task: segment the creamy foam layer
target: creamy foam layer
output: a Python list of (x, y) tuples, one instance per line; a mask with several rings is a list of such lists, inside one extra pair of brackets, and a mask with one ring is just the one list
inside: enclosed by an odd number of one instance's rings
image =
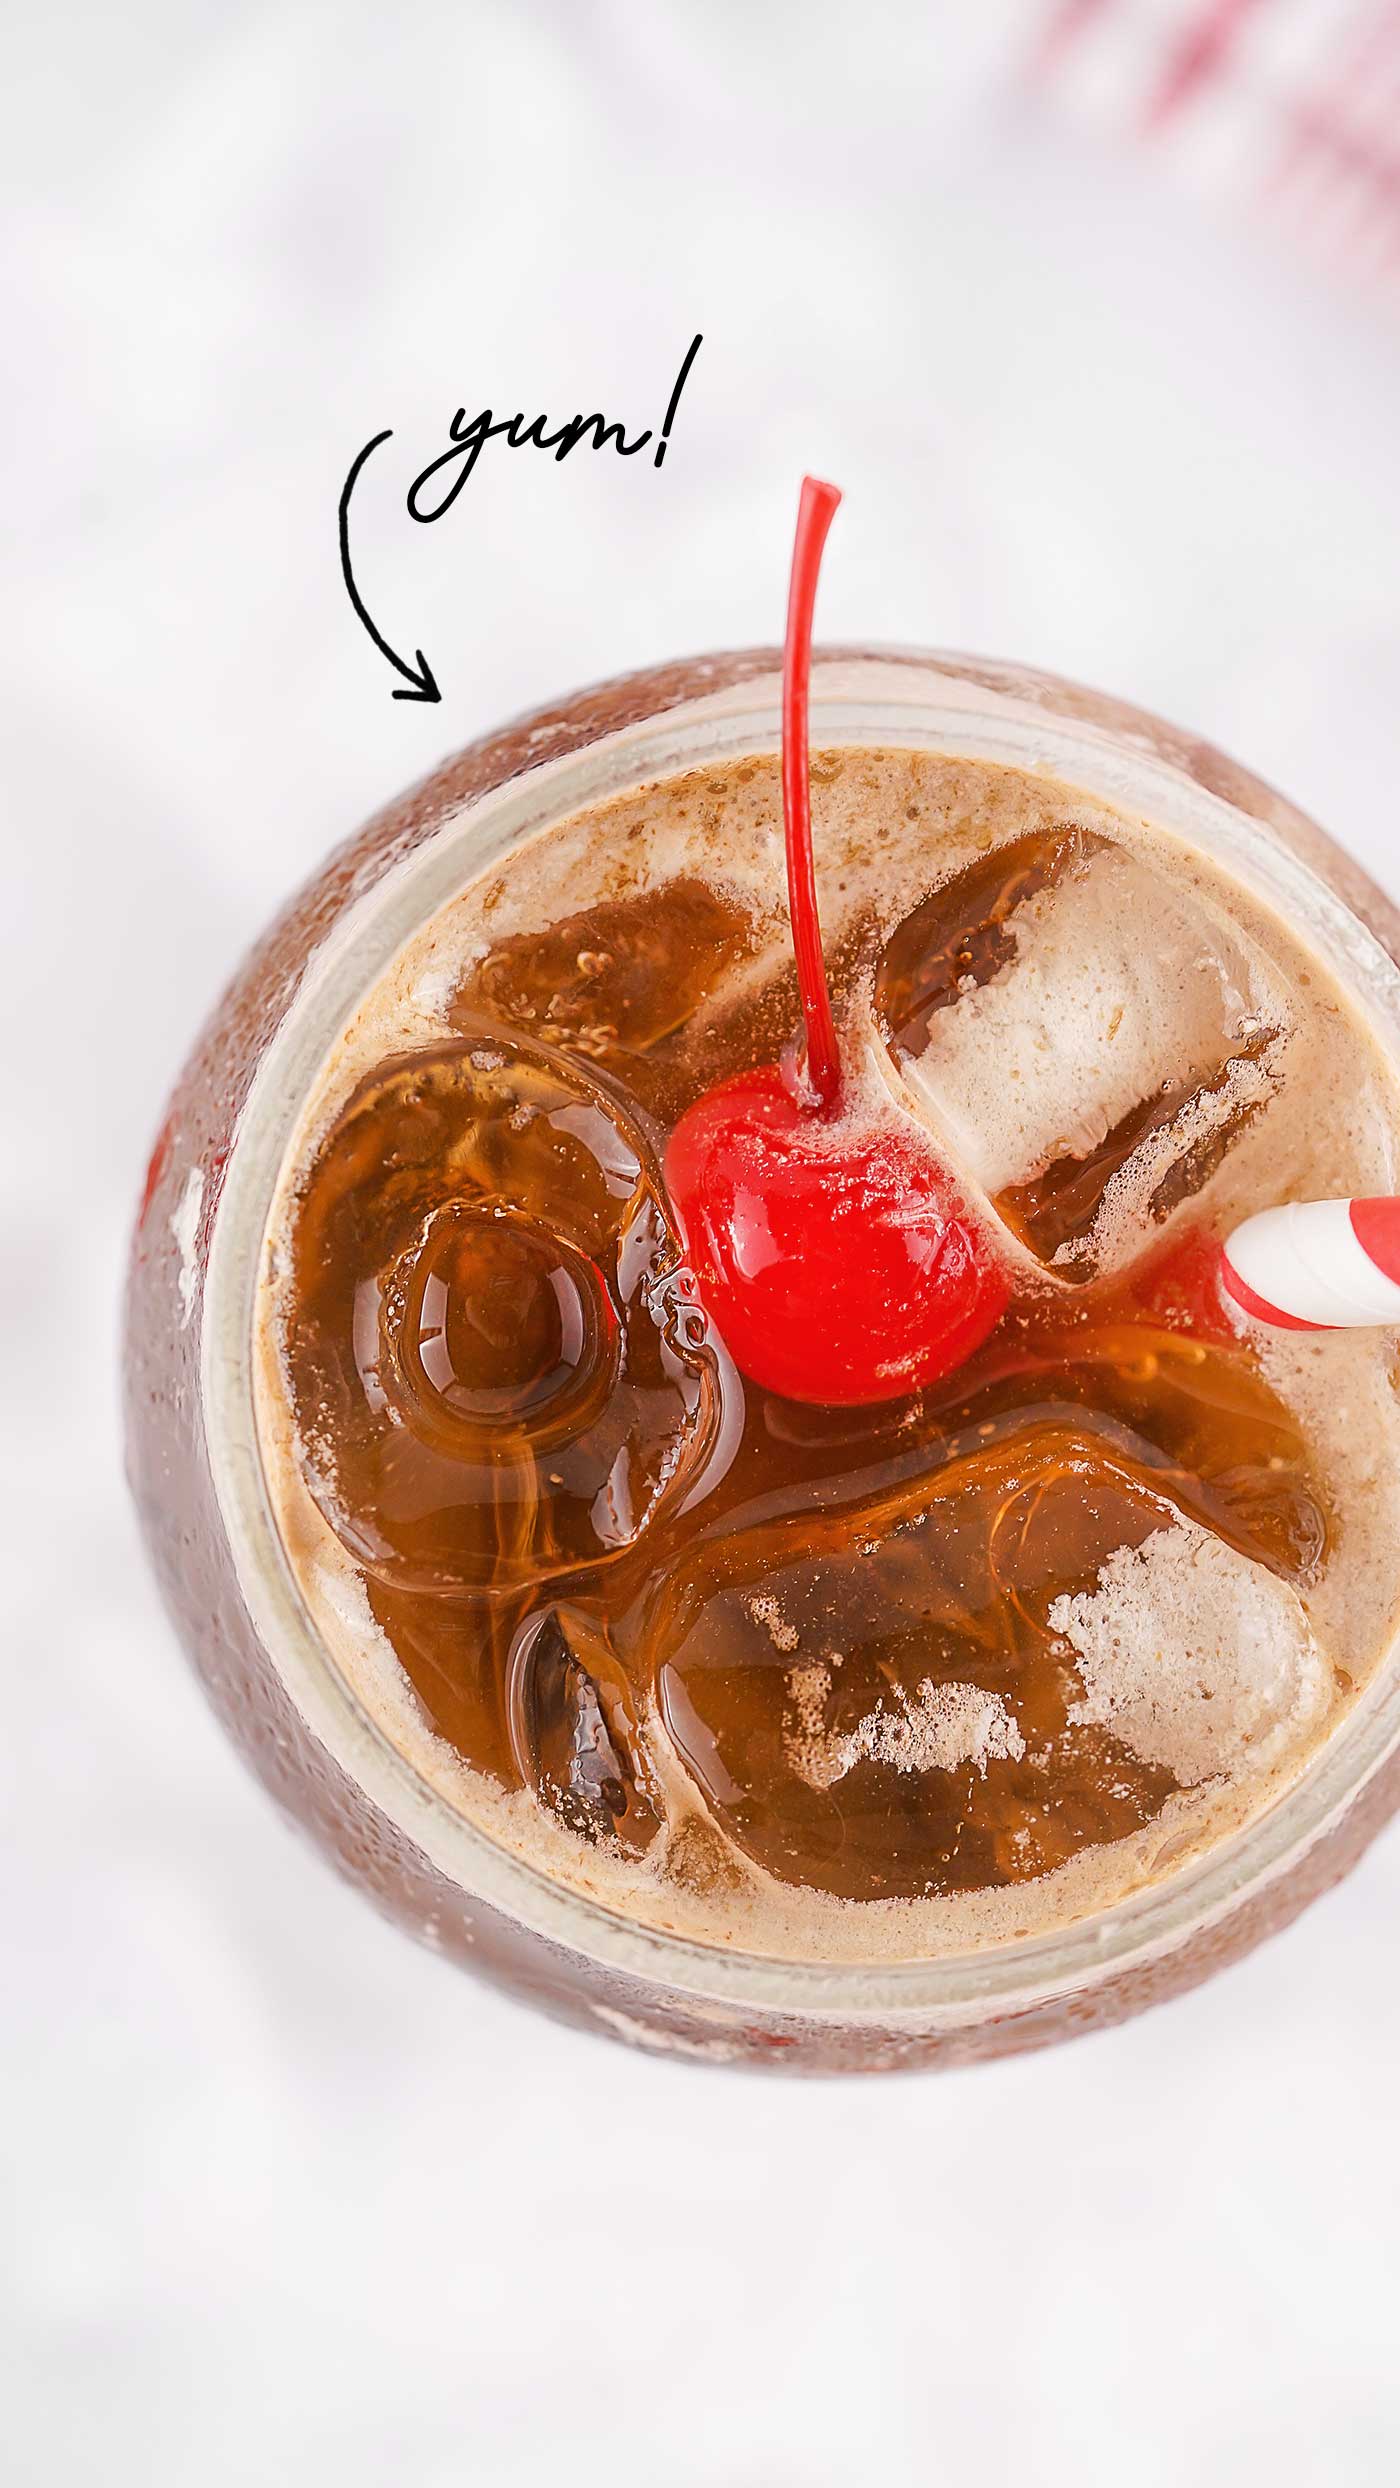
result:
[(786, 1743), (793, 1769), (812, 1787), (824, 1790), (843, 1778), (863, 1759), (875, 1760), (906, 1774), (953, 1770), (968, 1762), (984, 1777), (989, 1759), (1023, 1757), (1026, 1740), (1000, 1697), (970, 1683), (922, 1681), (915, 1696), (877, 1705), (849, 1731), (833, 1733), (823, 1724), (832, 1670), (818, 1658), (792, 1667), (788, 1679), (794, 1723)]
[(1141, 1759), (1163, 1765), (1185, 1789), (1222, 1775), (1236, 1780), (1259, 1772), (1306, 1736), (1325, 1714), (1334, 1694), (1333, 1670), (1314, 1638), (1302, 1601), (1286, 1583), (1194, 1523), (1179, 1521), (1132, 1548), (1120, 1548), (1101, 1569), (1094, 1591), (1055, 1600), (1048, 1620), (1074, 1649), (1085, 1693), (1070, 1713), (1071, 1723), (1107, 1726)]
[[(348, 1558), (310, 1501), (299, 1472), (276, 1341), (286, 1231), (299, 1169), (364, 1073), (387, 1055), (437, 1043), (452, 1033), (446, 1011), (465, 966), (509, 938), (687, 874), (702, 878), (753, 913), (757, 943), (709, 1006), (717, 1010), (771, 978), (787, 959), (777, 760), (759, 757), (628, 794), (536, 835), (508, 863), (475, 881), (414, 938), (345, 1030), (307, 1104), (270, 1230), (259, 1339), (259, 1411), (272, 1498), (302, 1594), (337, 1663), (383, 1731), (453, 1805), (544, 1872), (641, 1921), (703, 1940), (781, 1955), (848, 1960), (928, 1956), (1041, 1931), (1103, 1908), (1240, 1825), (1284, 1786), (1373, 1665), (1393, 1622), (1400, 1520), (1400, 1425), (1391, 1340), (1383, 1334), (1266, 1343), (1267, 1378), (1299, 1420), (1336, 1514), (1335, 1551), (1302, 1603), (1261, 1568), (1233, 1555), (1220, 1578), (1205, 1555), (1222, 1622), (1216, 1640), (1201, 1629), (1202, 1550), (1181, 1571), (1181, 1545), (1107, 1574), (1062, 1626), (1086, 1673), (1086, 1702), (1130, 1719), (1144, 1634), (1179, 1660), (1181, 1683), (1198, 1687), (1190, 1791), (1172, 1799), (1148, 1828), (1031, 1882), (933, 1901), (853, 1902), (778, 1882), (733, 1849), (706, 1815), (658, 1720), (648, 1723), (649, 1756), (664, 1793), (668, 1830), (642, 1862), (582, 1844), (523, 1791), (505, 1795), (433, 1732)], [(1400, 1094), (1392, 1072), (1319, 963), (1267, 912), (1176, 841), (1053, 781), (904, 750), (816, 754), (813, 793), (824, 926), (833, 949), (859, 920), (887, 928), (931, 887), (991, 848), (1068, 820), (1110, 839), (1230, 925), (1239, 952), (1219, 965), (1238, 988), (1238, 959), (1289, 1008), (1287, 1080), (1258, 1126), (1245, 1131), (1209, 1191), (1211, 1217), (1228, 1219), (1282, 1198), (1394, 1189)], [(861, 1752), (914, 1772), (1013, 1752), (1014, 1723), (976, 1687), (928, 1684), (915, 1703), (873, 1716), (854, 1733)], [(1180, 1000), (1194, 1056), (1210, 1051), (1220, 979), (1185, 942)], [(1296, 1662), (1282, 1736), (1240, 1734), (1237, 1723), (1279, 1688), (1265, 1663), (1275, 1625)], [(821, 1742), (819, 1687), (793, 1652), (795, 1732), (808, 1720), (808, 1769), (834, 1774), (858, 1760)], [(1199, 1688), (1234, 1663), (1233, 1693), (1212, 1754)], [(870, 1045), (868, 1085), (851, 1110), (890, 1115), (890, 1084)], [(1157, 1728), (1183, 1760), (1194, 1730)], [(784, 1657), (782, 1616), (759, 1617)]]

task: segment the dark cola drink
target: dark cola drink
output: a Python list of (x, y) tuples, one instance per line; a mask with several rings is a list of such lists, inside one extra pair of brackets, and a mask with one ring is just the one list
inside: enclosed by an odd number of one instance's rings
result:
[(1299, 1776), (1376, 1666), (1396, 1605), (1400, 1426), (1385, 1335), (1264, 1335), (1229, 1317), (1214, 1281), (1218, 1240), (1243, 1215), (1281, 1199), (1378, 1193), (1392, 1186), (1400, 1097), (1381, 1050), (1304, 940), (1200, 853), (1049, 778), (902, 747), (817, 749), (812, 802), (849, 1130), (928, 1153), (998, 1275), (1006, 1309), (952, 1370), (864, 1405), (756, 1381), (715, 1317), (666, 1176), (671, 1135), (715, 1084), (791, 1057), (799, 1016), (783, 890), (778, 763), (764, 754), (686, 769), (557, 822), (455, 894), (405, 945), (331, 1048), (287, 1150), (258, 1290), (261, 1455), (300, 1597), (379, 1730), (501, 1847), (637, 1925), (795, 1961), (902, 1961), (963, 1954), (1082, 1921), (1233, 1837)]

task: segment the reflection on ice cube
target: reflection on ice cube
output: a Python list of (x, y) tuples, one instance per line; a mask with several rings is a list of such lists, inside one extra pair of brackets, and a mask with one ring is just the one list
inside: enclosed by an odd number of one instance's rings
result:
[(876, 990), (877, 1021), (905, 1093), (1031, 1251), (1061, 1277), (1080, 1282), (1123, 1265), (1150, 1231), (1203, 1190), (1237, 1137), (1277, 1092), (1288, 1021), (1280, 981), (1260, 952), (1200, 893), (1103, 838), (1072, 828), (1013, 842), (953, 877), (897, 928), (886, 946)]

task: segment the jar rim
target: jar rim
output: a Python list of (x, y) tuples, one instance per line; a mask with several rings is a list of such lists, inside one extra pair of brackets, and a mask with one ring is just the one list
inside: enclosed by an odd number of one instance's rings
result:
[[(271, 1662), (308, 1727), (354, 1785), (461, 1890), (575, 1954), (683, 1996), (838, 2021), (900, 2018), (956, 2026), (1092, 1988), (1166, 1954), (1234, 1914), (1325, 1837), (1400, 1743), (1400, 1637), (1385, 1650), (1362, 1693), (1296, 1778), (1262, 1812), (1162, 1877), (1084, 1919), (968, 1952), (865, 1963), (763, 1954), (681, 1935), (632, 1919), (528, 1862), (456, 1806), (374, 1720), (326, 1648), (293, 1577), (264, 1473), (254, 1387), (257, 1282), (269, 1215), (307, 1098), (335, 1039), (407, 940), (486, 865), (582, 807), (694, 767), (778, 749), (780, 674), (722, 657), (695, 660), (696, 691), (457, 803), (353, 902), (313, 953), (259, 1063), (233, 1139), (210, 1244), (200, 1350), (206, 1444), (220, 1512), (241, 1593)], [(812, 744), (910, 746), (1053, 777), (1186, 839), (1302, 932), (1363, 1016), (1381, 1049), (1400, 1065), (1400, 969), (1358, 914), (1271, 828), (1192, 776), (1189, 761), (1221, 757), (1132, 710), (1094, 714), (1094, 696), (1035, 673), (922, 650), (872, 649), (813, 656)], [(712, 688), (715, 670), (739, 662), (742, 678)], [(1063, 706), (1044, 706), (1045, 691), (1069, 695)]]

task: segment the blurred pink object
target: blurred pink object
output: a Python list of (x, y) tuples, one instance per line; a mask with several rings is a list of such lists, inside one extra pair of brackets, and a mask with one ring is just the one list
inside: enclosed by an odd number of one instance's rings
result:
[(1040, 22), (1030, 65), (1031, 82), (1083, 124), (1149, 144), (1200, 189), (1236, 195), (1284, 217), (1294, 241), (1345, 263), (1358, 277), (1394, 290), (1400, 282), (1400, 0), (1154, 0), (1054, 0)]

